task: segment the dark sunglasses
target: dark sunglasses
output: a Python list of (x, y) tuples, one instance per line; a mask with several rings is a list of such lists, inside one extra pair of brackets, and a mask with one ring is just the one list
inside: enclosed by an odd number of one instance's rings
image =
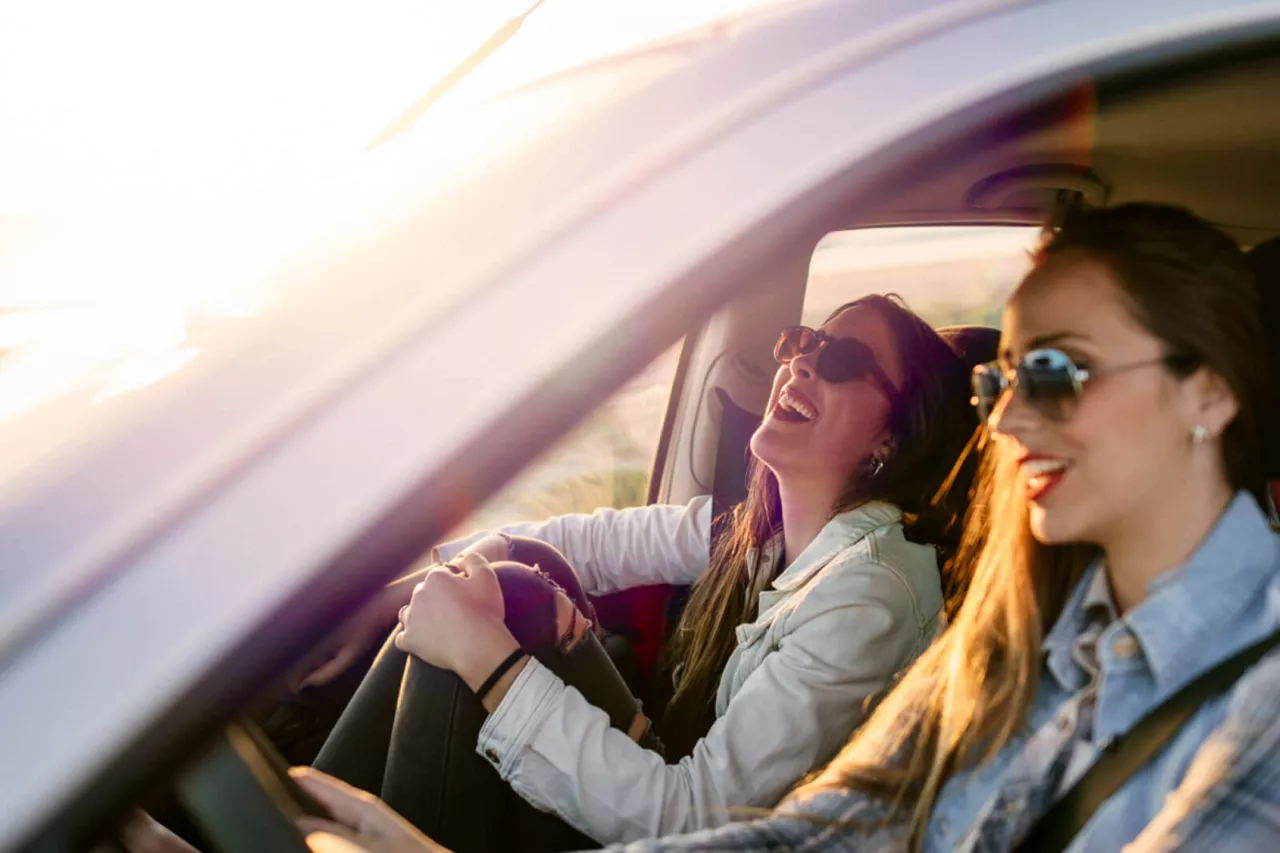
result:
[(788, 326), (783, 329), (774, 350), (774, 357), (781, 364), (788, 364), (797, 357), (817, 353), (815, 369), (819, 377), (828, 382), (838, 384), (869, 376), (879, 385), (892, 403), (897, 401), (898, 391), (876, 360), (874, 353), (868, 345), (855, 338), (838, 338), (805, 326)]
[(1050, 420), (1060, 421), (1070, 417), (1082, 396), (1085, 384), (1101, 376), (1159, 364), (1171, 366), (1184, 359), (1176, 356), (1168, 356), (1107, 368), (1102, 370), (1081, 368), (1065, 353), (1057, 349), (1046, 348), (1029, 351), (1013, 367), (1007, 367), (998, 360), (975, 367), (972, 374), (973, 402), (983, 425), (987, 423), (996, 405), (1011, 388), (1020, 398)]

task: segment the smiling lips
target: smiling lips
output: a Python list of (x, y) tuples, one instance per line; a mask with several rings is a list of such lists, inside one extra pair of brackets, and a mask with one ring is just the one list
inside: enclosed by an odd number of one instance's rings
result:
[(787, 386), (782, 391), (771, 413), (773, 418), (790, 423), (806, 423), (811, 422), (817, 418), (819, 414), (817, 408), (809, 398), (794, 388)]
[(1027, 476), (1026, 483), (1026, 497), (1032, 501), (1038, 501), (1047, 495), (1062, 479), (1069, 464), (1063, 460), (1045, 456), (1025, 456), (1020, 461), (1020, 467)]

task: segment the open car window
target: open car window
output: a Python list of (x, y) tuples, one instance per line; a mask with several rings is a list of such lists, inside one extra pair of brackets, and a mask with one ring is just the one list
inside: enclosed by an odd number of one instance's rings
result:
[(457, 528), (456, 533), (493, 528), (517, 521), (538, 520), (567, 513), (590, 512), (599, 507), (627, 508), (644, 504), (679, 357), (680, 345), (676, 345), (658, 357), (576, 428), (543, 453), (518, 476)]

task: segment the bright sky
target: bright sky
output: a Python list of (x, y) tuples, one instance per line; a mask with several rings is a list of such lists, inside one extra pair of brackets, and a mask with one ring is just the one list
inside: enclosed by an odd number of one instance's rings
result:
[[(152, 0), (0, 0), (0, 420), (83, 384), (87, 375), (106, 393), (147, 384), (194, 357), (185, 334), (192, 317), (255, 312), (261, 295), (244, 286), (288, 244), (317, 190), (367, 156), (364, 148), (381, 129), (532, 0), (229, 0), (208, 4)], [(489, 92), (779, 0), (546, 0), (515, 37), (489, 58), (457, 91), (458, 98)], [(265, 205), (291, 201), (297, 210)]]
[[(153, 0), (5, 0), (0, 13), (0, 213), (135, 207), (163, 202), (221, 203), (256, 196), (266, 186), (314, 178), (358, 152), (384, 125), (507, 20), (525, 9), (530, 0), (225, 0), (211, 5)], [(547, 0), (512, 41), (494, 55), (475, 76), (527, 77), (684, 29), (770, 0)]]

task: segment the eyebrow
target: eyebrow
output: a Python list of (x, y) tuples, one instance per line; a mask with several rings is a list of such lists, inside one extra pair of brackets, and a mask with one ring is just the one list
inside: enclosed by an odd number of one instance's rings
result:
[[(1072, 332), (1060, 332), (1034, 338), (1026, 344), (1025, 351), (1031, 351), (1051, 347), (1057, 344), (1074, 339), (1082, 341), (1087, 340), (1086, 336)], [(1013, 353), (1012, 347), (1006, 346), (1000, 350), (1000, 359), (1008, 359), (1012, 357)]]

